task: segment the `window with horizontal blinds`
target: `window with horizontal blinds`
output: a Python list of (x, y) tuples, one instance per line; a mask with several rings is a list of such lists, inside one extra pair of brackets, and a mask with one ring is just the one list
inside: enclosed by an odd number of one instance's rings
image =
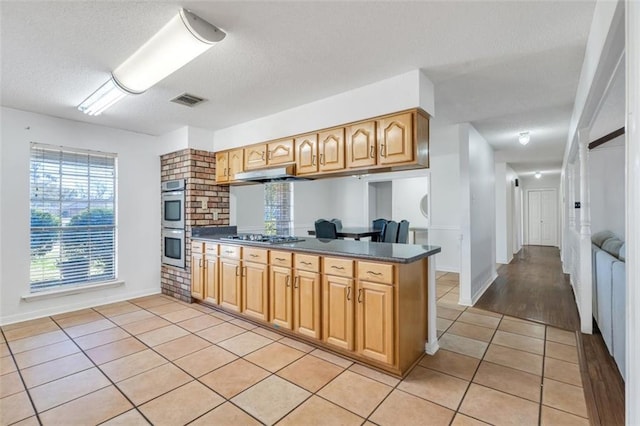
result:
[(265, 230), (265, 234), (270, 235), (292, 235), (293, 227), (293, 182), (271, 182), (264, 185), (265, 191), (264, 214)]
[(32, 144), (30, 162), (30, 279), (31, 293), (56, 287), (112, 280), (116, 278), (116, 261), (115, 250), (116, 224), (115, 220), (116, 204), (116, 155), (105, 153), (36, 144)]

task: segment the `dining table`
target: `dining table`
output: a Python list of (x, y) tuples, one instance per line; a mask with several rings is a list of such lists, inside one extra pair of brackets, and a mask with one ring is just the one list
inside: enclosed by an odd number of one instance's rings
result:
[[(378, 241), (382, 231), (383, 230), (370, 227), (355, 227), (351, 226), (349, 227), (344, 227), (339, 230), (338, 229), (336, 234), (338, 238), (351, 238), (355, 240), (359, 240), (362, 238), (371, 237), (371, 241)], [(312, 236), (316, 236), (315, 230), (308, 230), (308, 235)]]

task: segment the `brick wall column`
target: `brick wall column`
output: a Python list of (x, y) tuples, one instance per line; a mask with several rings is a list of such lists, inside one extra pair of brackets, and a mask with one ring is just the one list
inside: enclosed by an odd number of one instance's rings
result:
[[(184, 269), (162, 264), (161, 287), (163, 293), (184, 301), (191, 302), (190, 288), (191, 278), (191, 231), (193, 226), (224, 226), (229, 225), (229, 187), (215, 184), (215, 154), (211, 152), (191, 149), (186, 149), (161, 156), (161, 182), (177, 179), (186, 179), (185, 206), (185, 252), (186, 260)], [(203, 200), (206, 205), (206, 209), (201, 208)], [(214, 212), (217, 212), (217, 219), (214, 221)]]

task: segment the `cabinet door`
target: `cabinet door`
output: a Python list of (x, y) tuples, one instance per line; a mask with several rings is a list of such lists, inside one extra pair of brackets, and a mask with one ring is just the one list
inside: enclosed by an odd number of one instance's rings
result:
[(319, 171), (332, 171), (344, 169), (345, 165), (344, 155), (345, 149), (344, 139), (345, 131), (343, 127), (338, 129), (334, 129), (319, 133), (318, 138), (319, 164)]
[(244, 149), (237, 149), (229, 152), (229, 180), (231, 181), (235, 180), (235, 175), (238, 173), (243, 171), (244, 163)]
[(236, 260), (221, 258), (220, 261), (220, 285), (219, 289), (220, 293), (219, 299), (220, 305), (235, 311), (240, 311), (241, 303), (241, 288), (240, 265), (240, 261)]
[(323, 339), (326, 343), (348, 350), (354, 350), (354, 294), (354, 280), (349, 278), (338, 277), (326, 275), (323, 278), (323, 323), (322, 327)]
[(217, 304), (219, 303), (218, 292), (219, 285), (218, 284), (218, 257), (206, 255), (204, 263), (205, 265), (205, 269), (204, 273), (205, 279), (204, 292), (204, 297), (206, 301)]
[(248, 147), (244, 149), (244, 170), (254, 169), (266, 166), (267, 162), (266, 144), (257, 145)]
[(276, 266), (272, 266), (269, 283), (270, 299), (270, 321), (275, 325), (289, 329), (293, 329), (292, 302), (292, 274), (291, 269)]
[(203, 255), (200, 253), (193, 253), (191, 257), (191, 293), (192, 297), (198, 299), (202, 300), (204, 298), (203, 277), (204, 266), (203, 263)]
[(284, 139), (278, 141), (272, 142), (267, 145), (268, 153), (268, 165), (277, 164), (290, 163), (294, 161), (294, 139)]
[(268, 321), (268, 282), (267, 265), (248, 262), (243, 263), (242, 292), (243, 298), (242, 311), (244, 314), (264, 321)]
[(215, 156), (216, 158), (216, 182), (227, 182), (229, 179), (229, 161), (228, 150), (223, 152), (217, 152)]
[(390, 117), (384, 119), (378, 120), (378, 134), (379, 164), (390, 164), (408, 162), (413, 161), (413, 137), (412, 112)]
[(295, 170), (297, 175), (314, 173), (318, 171), (317, 150), (317, 134), (310, 134), (301, 136), (295, 139), (296, 161), (297, 166)]
[(318, 339), (322, 338), (321, 337), (320, 331), (321, 327), (320, 280), (320, 275), (316, 273), (304, 271), (297, 271), (294, 281), (294, 330), (301, 334)]
[(346, 157), (347, 167), (352, 168), (376, 165), (376, 125), (375, 121), (370, 121), (351, 125), (346, 128), (346, 145), (347, 153)]
[(389, 285), (358, 281), (356, 329), (357, 333), (357, 352), (361, 355), (379, 361), (390, 364), (394, 363), (393, 342), (393, 287)]

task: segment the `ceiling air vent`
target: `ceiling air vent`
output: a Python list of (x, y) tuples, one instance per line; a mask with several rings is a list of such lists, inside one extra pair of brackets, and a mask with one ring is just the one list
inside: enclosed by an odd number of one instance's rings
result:
[(194, 107), (196, 105), (205, 101), (205, 99), (190, 94), (184, 93), (170, 100), (172, 102), (190, 107)]

